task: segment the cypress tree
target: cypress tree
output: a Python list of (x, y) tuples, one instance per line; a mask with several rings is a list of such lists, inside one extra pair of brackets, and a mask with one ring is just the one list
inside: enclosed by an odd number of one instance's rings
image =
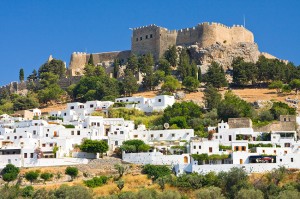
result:
[(89, 65), (94, 65), (93, 56), (93, 54), (90, 54), (90, 56), (88, 62)]
[(202, 76), (201, 67), (199, 67), (198, 70), (198, 81), (201, 82), (202, 80)]
[(19, 72), (19, 79), (22, 83), (24, 80), (24, 70), (22, 67)]

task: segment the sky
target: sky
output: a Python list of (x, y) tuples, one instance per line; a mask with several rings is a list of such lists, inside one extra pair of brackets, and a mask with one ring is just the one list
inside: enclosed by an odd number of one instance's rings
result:
[(24, 68), (26, 78), (34, 69), (38, 69), (48, 58), (50, 54), (55, 58), (65, 61), (68, 66), (72, 52), (84, 52), (91, 53), (124, 50), (130, 49), (131, 39), (131, 28), (153, 24), (165, 27), (169, 29), (178, 29), (192, 27), (202, 22), (216, 22), (231, 26), (235, 24), (243, 24), (245, 15), (246, 28), (253, 32), (260, 51), (269, 53), (279, 58), (291, 61), (296, 65), (300, 65), (299, 49), (300, 45), (300, 11), (300, 0), (283, 1), (275, 0), (253, 0), (249, 1), (237, 0), (163, 0), (90, 0), (86, 1), (80, 0), (0, 0), (0, 86), (18, 80), (20, 68)]

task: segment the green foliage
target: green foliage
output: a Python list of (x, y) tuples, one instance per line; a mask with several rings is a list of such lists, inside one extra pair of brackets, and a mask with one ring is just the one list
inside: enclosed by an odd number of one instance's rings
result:
[(56, 198), (66, 199), (69, 198), (75, 198), (82, 199), (80, 198), (88, 199), (92, 199), (93, 197), (92, 191), (83, 186), (79, 185), (70, 186), (66, 185), (61, 185), (60, 187), (53, 192), (48, 192), (48, 196), (49, 194), (51, 196), (53, 193), (52, 199), (53, 197)]
[(300, 198), (300, 192), (296, 190), (285, 190), (281, 192), (280, 192), (277, 198), (278, 199), (296, 199)]
[(249, 84), (251, 81), (251, 84), (254, 84), (257, 79), (257, 75), (258, 71), (257, 67), (254, 63), (248, 62), (244, 62), (243, 58), (239, 57), (235, 59), (234, 59), (232, 63), (233, 71), (233, 83), (239, 86), (243, 86)]
[(19, 78), (20, 82), (23, 82), (24, 80), (24, 70), (22, 67), (19, 72)]
[(230, 171), (226, 172), (220, 172), (218, 175), (218, 176), (220, 180), (220, 188), (225, 192), (227, 197), (234, 198), (241, 189), (245, 189), (249, 188), (250, 185), (248, 180), (248, 176), (246, 172), (241, 168), (239, 168), (233, 167), (235, 168), (231, 168)]
[(123, 178), (122, 177), (128, 168), (128, 167), (125, 166), (121, 164), (118, 164), (114, 165), (114, 168), (118, 171), (119, 177), (119, 178)]
[(249, 142), (248, 147), (250, 149), (256, 147), (273, 147), (273, 144), (265, 144), (261, 143), (255, 144), (250, 144)]
[(98, 76), (102, 76), (106, 75), (105, 70), (102, 66), (96, 66), (89, 64), (85, 66), (84, 71), (84, 75), (88, 77)]
[(120, 191), (124, 188), (125, 184), (125, 181), (121, 179), (119, 179), (119, 180), (115, 182), (117, 186)]
[(20, 110), (25, 110), (39, 107), (39, 104), (37, 98), (31, 93), (26, 96), (14, 95), (13, 99), (12, 100), (13, 104), (13, 108), (15, 111)]
[(66, 128), (75, 128), (75, 126), (71, 124), (64, 124), (63, 126)]
[(270, 84), (269, 84), (268, 88), (271, 89), (276, 89), (277, 93), (280, 93), (282, 88), (283, 88), (284, 85), (282, 81), (278, 80), (279, 81), (274, 81)]
[(25, 175), (25, 179), (31, 182), (31, 184), (35, 181), (36, 181), (39, 176), (39, 172), (35, 171), (28, 171), (30, 172), (26, 172)]
[(204, 97), (206, 108), (211, 109), (218, 108), (219, 103), (220, 104), (222, 97), (222, 96), (218, 91), (218, 90), (213, 87), (210, 84), (204, 91)]
[(161, 88), (163, 92), (164, 91), (169, 92), (173, 92), (181, 87), (179, 81), (174, 77), (170, 75), (165, 77), (164, 83)]
[(207, 72), (204, 77), (204, 81), (208, 84), (206, 85), (210, 85), (216, 88), (219, 88), (224, 87), (228, 85), (225, 75), (225, 73), (222, 67), (218, 63), (214, 62), (212, 62), (207, 71)]
[(123, 88), (125, 96), (132, 96), (132, 94), (137, 92), (139, 87), (139, 85), (137, 83), (137, 79), (136, 79), (131, 71), (130, 71), (126, 73), (123, 81)]
[(115, 59), (114, 62), (113, 77), (116, 78), (118, 77), (121, 64), (120, 60), (119, 59)]
[(156, 182), (159, 186), (162, 192), (163, 191), (165, 190), (165, 185), (171, 181), (171, 176), (161, 176), (163, 177), (158, 177), (156, 180)]
[(48, 172), (44, 172), (46, 173), (42, 173), (40, 176), (40, 178), (44, 180), (45, 181), (47, 181), (53, 178), (53, 174)]
[(34, 81), (38, 79), (37, 73), (38, 72), (34, 69), (32, 73), (33, 74), (30, 74), (27, 78), (27, 80), (32, 81)]
[(291, 82), (289, 84), (292, 89), (295, 90), (296, 94), (297, 94), (300, 89), (300, 79), (295, 79), (291, 80)]
[(199, 82), (202, 82), (202, 75), (201, 68), (199, 66), (198, 71), (197, 77)]
[(183, 80), (187, 77), (192, 75), (191, 72), (192, 74), (191, 68), (192, 70), (190, 63), (190, 58), (188, 52), (186, 48), (183, 48), (180, 53), (179, 58), (178, 71), (180, 75)]
[(32, 186), (28, 186), (24, 187), (21, 191), (21, 196), (27, 198), (29, 198), (33, 196), (34, 194), (34, 187)]
[(65, 92), (56, 84), (53, 85), (48, 87), (44, 89), (39, 91), (38, 94), (38, 98), (41, 103), (46, 103), (52, 100), (56, 100), (60, 98), (59, 97)]
[(139, 62), (138, 64), (138, 59), (136, 55), (132, 54), (128, 59), (127, 62), (126, 71), (129, 70), (134, 74), (137, 72), (138, 72), (138, 66)]
[(51, 73), (55, 74), (59, 76), (59, 78), (65, 77), (66, 73), (66, 68), (64, 62), (60, 60), (59, 60), (54, 59), (49, 62), (47, 62), (41, 66), (40, 67), (38, 71), (40, 78), (43, 73)]
[(189, 76), (187, 77), (183, 80), (183, 84), (188, 91), (191, 92), (196, 91), (199, 86), (199, 81), (194, 77)]
[(134, 140), (128, 140), (123, 142), (122, 146), (120, 147), (123, 151), (131, 153), (146, 152), (150, 149), (150, 146), (144, 143), (144, 141), (136, 139), (132, 139)]
[(84, 183), (87, 187), (92, 188), (99, 187), (107, 183), (107, 182), (109, 178), (106, 176), (98, 176), (100, 177), (95, 177), (90, 180), (88, 180), (84, 181)]
[(158, 69), (162, 71), (164, 71), (164, 72), (166, 76), (171, 75), (172, 69), (171, 71), (171, 66), (168, 60), (163, 58), (159, 60), (159, 62)]
[(195, 197), (198, 199), (225, 199), (224, 195), (222, 194), (222, 190), (218, 187), (211, 186), (211, 187), (204, 188), (200, 189), (195, 192)]
[(263, 194), (260, 190), (250, 189), (241, 189), (237, 194), (235, 197), (237, 199), (264, 199), (264, 195)]
[(12, 164), (7, 164), (3, 169), (1, 172), (2, 178), (4, 181), (9, 183), (10, 182), (16, 180), (20, 171), (19, 168), (16, 167)]
[(160, 177), (167, 176), (171, 174), (171, 170), (166, 166), (158, 165), (152, 165), (149, 164), (145, 165), (142, 171), (142, 173), (147, 174), (148, 178), (150, 178), (154, 180), (156, 180)]
[(95, 140), (85, 139), (81, 145), (80, 146), (80, 150), (84, 152), (91, 153), (98, 153), (102, 154), (108, 151), (108, 147), (109, 149), (107, 142), (103, 140)]
[(229, 117), (230, 118), (250, 117), (250, 119), (253, 115), (254, 110), (250, 103), (247, 102), (243, 100), (231, 92), (229, 91), (225, 93), (225, 97), (224, 98), (220, 103), (218, 107), (218, 113), (219, 117), (225, 121), (227, 121)]
[(170, 66), (176, 66), (177, 64), (178, 55), (177, 54), (177, 50), (175, 45), (172, 46), (171, 45), (165, 53), (164, 56), (167, 61), (172, 65)]
[(77, 177), (78, 173), (78, 168), (74, 167), (67, 167), (65, 171), (65, 174), (69, 175), (72, 179), (72, 180)]
[(273, 115), (275, 120), (279, 119), (280, 115), (295, 115), (296, 113), (296, 109), (288, 106), (286, 103), (282, 102), (273, 102), (273, 105), (271, 109), (270, 110), (271, 114)]
[(183, 199), (183, 198), (179, 192), (175, 190), (176, 191), (171, 190), (167, 190), (167, 191), (162, 192), (158, 194), (157, 198), (160, 199)]
[(96, 100), (100, 100), (104, 99), (109, 96), (115, 97), (119, 96), (119, 86), (117, 80), (113, 78), (108, 77), (105, 73), (104, 75), (98, 76), (86, 76), (82, 77), (78, 83), (76, 85), (73, 90), (73, 98), (79, 100), (83, 101)]
[(88, 62), (89, 65), (94, 65), (93, 54), (90, 54)]
[(224, 150), (231, 150), (233, 148), (231, 146), (219, 145), (219, 149)]

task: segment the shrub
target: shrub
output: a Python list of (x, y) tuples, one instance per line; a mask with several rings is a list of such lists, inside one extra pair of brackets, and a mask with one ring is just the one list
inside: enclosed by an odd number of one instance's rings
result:
[(34, 193), (34, 189), (33, 186), (26, 186), (26, 187), (22, 189), (22, 193), (21, 194), (22, 196), (27, 198), (28, 197), (32, 197)]
[(107, 183), (108, 179), (108, 177), (106, 176), (101, 176), (99, 177), (95, 177), (90, 180), (88, 180), (84, 181), (84, 184), (88, 187), (92, 188), (101, 186)]
[(17, 179), (18, 175), (20, 171), (19, 172), (19, 168), (16, 167), (12, 164), (7, 164), (6, 167), (4, 167), (1, 173), (2, 175), (3, 180), (9, 183), (11, 181), (15, 181), (13, 180)]
[(35, 171), (28, 171), (30, 172), (26, 172), (25, 175), (25, 179), (31, 182), (31, 184), (35, 181), (36, 181), (39, 176), (39, 172)]
[(259, 190), (251, 189), (241, 189), (237, 194), (235, 197), (237, 199), (264, 199), (263, 193)]
[(42, 180), (46, 181), (50, 180), (53, 176), (53, 174), (48, 172), (44, 172), (46, 173), (42, 173), (40, 177), (42, 178), (40, 179), (44, 179)]
[(195, 197), (198, 199), (225, 199), (225, 198), (222, 193), (220, 188), (218, 187), (210, 186), (212, 187), (204, 188), (200, 189), (195, 192)]
[(166, 176), (171, 174), (171, 170), (166, 166), (158, 165), (151, 165), (147, 164), (149, 165), (145, 165), (142, 171), (145, 174), (147, 174), (148, 178), (153, 178), (151, 179), (155, 180), (160, 177)]
[(72, 180), (77, 177), (78, 173), (78, 169), (75, 167), (67, 167), (65, 171), (65, 174), (69, 175), (69, 177), (70, 175)]

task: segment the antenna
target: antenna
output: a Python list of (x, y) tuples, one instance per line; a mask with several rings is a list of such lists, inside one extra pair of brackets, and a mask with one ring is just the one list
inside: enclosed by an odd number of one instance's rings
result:
[(244, 23), (244, 28), (246, 28), (246, 24), (245, 15), (243, 15)]

